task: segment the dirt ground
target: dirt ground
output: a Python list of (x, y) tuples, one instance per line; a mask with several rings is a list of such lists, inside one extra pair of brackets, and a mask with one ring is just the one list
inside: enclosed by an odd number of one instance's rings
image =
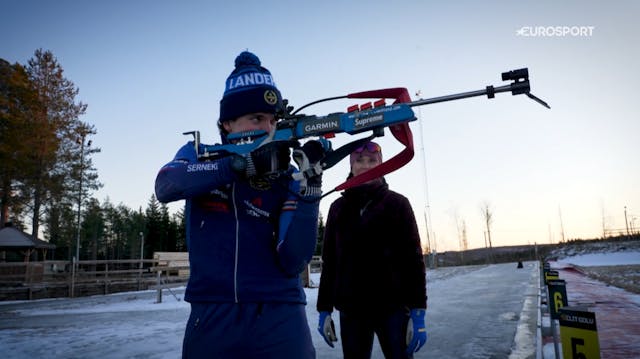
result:
[[(637, 303), (638, 295), (631, 291), (633, 286), (637, 291), (637, 280), (634, 286), (626, 272), (638, 279), (638, 265), (629, 266), (625, 265), (606, 267), (595, 266), (578, 268), (571, 266), (558, 266), (559, 277), (565, 279), (569, 306), (585, 308), (589, 311), (597, 314), (597, 333), (601, 358), (640, 358), (640, 345), (638, 339), (640, 335), (640, 327), (637, 323), (637, 318), (640, 318), (640, 308)], [(614, 281), (620, 285), (605, 285)], [(627, 287), (626, 291), (621, 290), (620, 287)], [(595, 279), (597, 275), (599, 279)]]
[[(612, 266), (574, 266), (579, 270), (590, 277), (597, 280), (616, 287), (621, 288), (635, 294), (640, 294), (640, 265), (616, 265)], [(601, 240), (597, 241), (576, 241), (560, 245), (553, 251), (551, 256), (560, 258), (593, 253), (628, 251), (640, 251), (640, 240)]]
[(618, 265), (614, 266), (608, 266), (578, 267), (578, 269), (592, 278), (616, 287), (621, 288), (636, 294), (640, 294), (640, 265)]

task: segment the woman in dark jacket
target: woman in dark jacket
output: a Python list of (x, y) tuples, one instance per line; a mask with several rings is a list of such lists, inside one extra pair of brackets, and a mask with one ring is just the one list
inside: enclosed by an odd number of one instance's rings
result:
[[(323, 253), (323, 264), (317, 306), (320, 315), (319, 330), (326, 342), (331, 346), (336, 339), (330, 314), (335, 307), (340, 313), (340, 332), (344, 358), (367, 358), (371, 356), (374, 333), (377, 337), (386, 358), (410, 358), (426, 341), (424, 318), (426, 307), (426, 279), (424, 262), (414, 213), (407, 198), (389, 189), (385, 179), (381, 177), (347, 190), (330, 207), (325, 230)], [(382, 163), (381, 147), (372, 141), (351, 153), (351, 175), (356, 176)]]

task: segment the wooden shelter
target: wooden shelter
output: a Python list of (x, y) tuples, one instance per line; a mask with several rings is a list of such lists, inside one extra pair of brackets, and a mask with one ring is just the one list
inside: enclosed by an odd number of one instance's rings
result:
[(39, 259), (38, 253), (42, 255), (41, 258), (42, 260), (46, 259), (47, 250), (53, 250), (57, 247), (55, 245), (37, 238), (33, 238), (28, 234), (21, 231), (11, 226), (8, 226), (0, 229), (0, 262), (6, 261), (6, 252), (18, 252), (24, 255), (24, 262), (29, 262), (33, 253), (35, 256), (34, 261)]

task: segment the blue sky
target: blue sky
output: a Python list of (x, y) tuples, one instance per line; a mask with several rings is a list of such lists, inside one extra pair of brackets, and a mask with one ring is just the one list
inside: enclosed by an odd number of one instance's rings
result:
[[(484, 246), (481, 206), (487, 202), (493, 213), (492, 238), (494, 245), (547, 243), (565, 238), (601, 237), (603, 227), (625, 229), (624, 206), (629, 223), (640, 229), (640, 156), (637, 97), (640, 72), (637, 68), (640, 3), (633, 1), (602, 2), (598, 1), (452, 1), (445, 4), (423, 1), (330, 1), (316, 2), (284, 1), (107, 1), (102, 2), (6, 0), (0, 1), (0, 58), (25, 65), (39, 47), (51, 51), (80, 91), (78, 99), (89, 106), (83, 120), (94, 125), (98, 132), (92, 142), (103, 150), (93, 158), (104, 186), (95, 197), (134, 208), (145, 207), (152, 193), (156, 173), (188, 139), (181, 132), (200, 129), (203, 142), (214, 143), (220, 140), (215, 126), (225, 79), (233, 69), (234, 56), (246, 49), (256, 53), (271, 72), (282, 94), (296, 107), (321, 98), (387, 87), (406, 87), (413, 96), (418, 90), (424, 98), (482, 89), (488, 85), (502, 85), (500, 72), (528, 66), (533, 93), (549, 103), (551, 111), (522, 96), (498, 94), (495, 99), (475, 98), (414, 108), (421, 121), (411, 123), (417, 154), (411, 163), (386, 177), (392, 188), (410, 198), (425, 241), (425, 217), (430, 218), (430, 239), (438, 250), (458, 250), (459, 238), (456, 223), (465, 222), (470, 249)], [(324, 190), (330, 190), (343, 181), (349, 171), (346, 160), (324, 174)], [(320, 115), (343, 110), (358, 101), (328, 103), (306, 109), (304, 113)], [(402, 149), (389, 133), (378, 140), (387, 159)], [(550, 26), (590, 29), (586, 36), (562, 35), (550, 31)], [(321, 201), (324, 216), (337, 193)], [(334, 147), (352, 140), (348, 135), (337, 135)]]

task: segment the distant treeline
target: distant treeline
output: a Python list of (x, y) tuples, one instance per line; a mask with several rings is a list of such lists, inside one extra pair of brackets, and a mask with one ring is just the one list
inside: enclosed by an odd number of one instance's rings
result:
[[(142, 244), (145, 258), (151, 258), (154, 251), (186, 251), (185, 226), (183, 211), (170, 215), (165, 204), (160, 204), (152, 194), (146, 209), (132, 209), (123, 204), (114, 205), (107, 200), (101, 203), (91, 193), (102, 187), (91, 157), (102, 150), (91, 143), (91, 138), (98, 132), (94, 126), (80, 119), (88, 106), (76, 100), (80, 90), (69, 80), (64, 77), (62, 67), (50, 51), (38, 49), (27, 64), (12, 63), (0, 58), (0, 229), (8, 224), (23, 231), (27, 229), (34, 239), (43, 233), (44, 239), (56, 245), (56, 249), (47, 253), (47, 259), (71, 260), (75, 255), (79, 241), (79, 260), (139, 258)], [(6, 260), (23, 260), (23, 254), (6, 252)], [(325, 229), (319, 220), (319, 239)], [(320, 254), (322, 242), (318, 241), (316, 254)]]
[[(553, 244), (520, 245), (489, 248), (480, 248), (463, 251), (449, 251), (436, 254), (437, 266), (444, 266), (477, 265), (483, 264), (500, 263), (506, 263), (522, 261), (541, 260), (549, 259), (555, 249), (561, 249), (564, 247), (579, 246), (598, 243), (605, 246), (609, 243), (613, 243), (629, 241), (640, 241), (640, 234), (621, 235), (612, 237), (593, 239), (571, 239), (564, 242)], [(429, 256), (427, 260), (432, 261), (432, 256)]]
[[(106, 201), (102, 203), (92, 197), (92, 193), (103, 185), (98, 181), (98, 174), (91, 157), (102, 150), (91, 143), (91, 139), (97, 132), (93, 125), (81, 120), (88, 106), (76, 100), (80, 90), (63, 75), (63, 70), (52, 52), (38, 49), (26, 65), (0, 60), (0, 229), (9, 223), (22, 231), (28, 228), (32, 237), (37, 238), (43, 233), (44, 239), (57, 246), (56, 250), (47, 254), (48, 258), (70, 260), (76, 253), (76, 242), (80, 243), (80, 259), (116, 259), (139, 258), (143, 236), (145, 257), (150, 257), (153, 251), (185, 251), (184, 224), (182, 213), (170, 216), (165, 205), (161, 204), (152, 196), (146, 209), (131, 209), (122, 204), (116, 206)], [(7, 253), (8, 261), (14, 256), (22, 258), (20, 253)]]

